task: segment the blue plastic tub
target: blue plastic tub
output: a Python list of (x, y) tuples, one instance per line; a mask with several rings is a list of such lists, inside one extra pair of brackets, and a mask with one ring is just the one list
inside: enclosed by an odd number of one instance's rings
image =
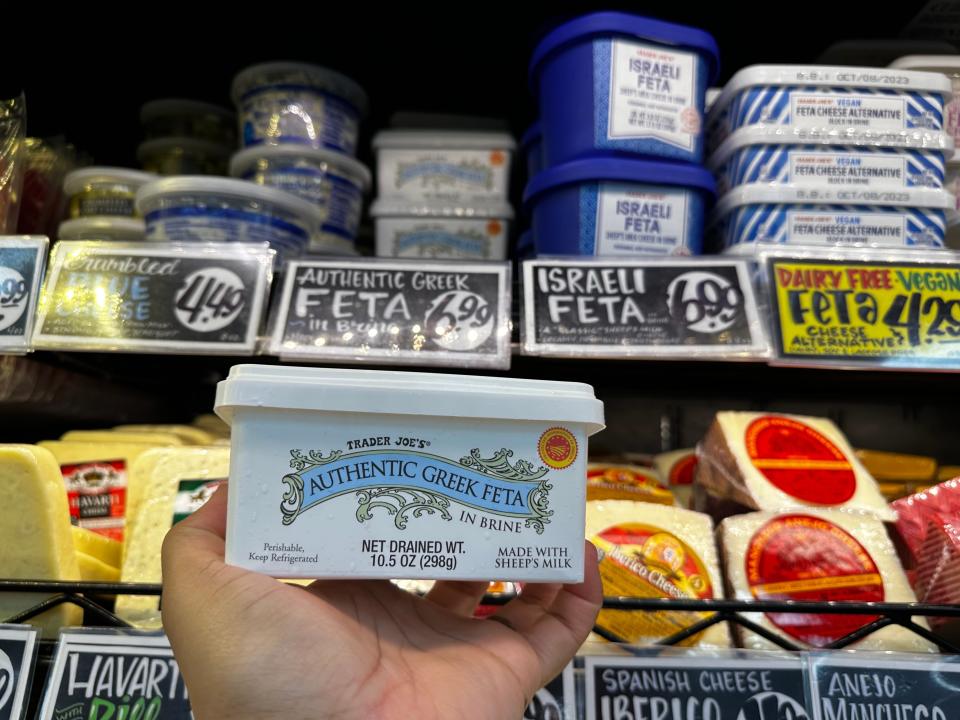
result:
[(524, 194), (524, 203), (532, 214), (532, 225), (537, 255), (626, 256), (674, 255), (699, 255), (702, 249), (705, 212), (716, 196), (713, 176), (701, 167), (684, 164), (616, 158), (595, 158), (578, 160), (545, 169), (529, 183)]
[(702, 30), (618, 12), (592, 13), (561, 25), (544, 37), (535, 50), (529, 68), (530, 81), (539, 103), (546, 165), (553, 165), (588, 155), (619, 153), (648, 155), (688, 162), (702, 162), (704, 151), (703, 133), (706, 89), (718, 77), (719, 53), (714, 38)]
[(521, 139), (521, 150), (524, 156), (526, 162), (527, 176), (528, 180), (533, 178), (539, 172), (546, 167), (543, 158), (542, 133), (540, 121), (536, 121), (526, 130)]

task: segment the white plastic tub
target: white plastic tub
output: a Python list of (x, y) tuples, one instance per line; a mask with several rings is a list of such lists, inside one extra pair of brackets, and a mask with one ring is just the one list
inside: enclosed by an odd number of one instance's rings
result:
[(778, 185), (842, 187), (865, 189), (925, 187), (939, 189), (944, 187), (946, 158), (953, 153), (953, 139), (944, 134), (912, 133), (894, 133), (885, 137), (861, 138), (850, 141), (826, 133), (778, 127), (750, 126), (735, 130), (710, 158), (710, 167), (717, 179), (718, 190), (722, 193), (736, 186), (756, 183)]
[(298, 255), (306, 249), (320, 224), (320, 211), (304, 200), (283, 191), (240, 180), (199, 176), (183, 176), (162, 179), (141, 188), (137, 196), (137, 207), (146, 220), (147, 240), (218, 242), (268, 242), (281, 258)]
[(147, 102), (141, 107), (140, 119), (145, 135), (149, 139), (176, 136), (181, 136), (205, 140), (229, 147), (236, 146), (236, 117), (234, 113), (220, 106), (196, 100), (177, 98), (164, 98)]
[(948, 210), (953, 208), (954, 198), (944, 191), (924, 189), (889, 191), (806, 189), (754, 185), (735, 188), (720, 199), (712, 217), (711, 232), (722, 248), (729, 249), (756, 244), (912, 248), (943, 248)]
[(261, 145), (248, 148), (233, 156), (229, 174), (258, 184), (283, 190), (308, 201), (320, 210), (322, 219), (316, 244), (354, 242), (361, 217), (363, 196), (369, 189), (371, 181), (370, 172), (363, 164), (344, 154), (292, 144), (282, 145)]
[(76, 240), (100, 240), (124, 242), (144, 242), (146, 230), (144, 221), (140, 218), (114, 217), (89, 217), (63, 221), (59, 226), (56, 239), (65, 241)]
[(734, 130), (751, 125), (769, 125), (818, 130), (844, 136), (913, 131), (941, 132), (944, 127), (944, 104), (951, 92), (951, 82), (943, 75), (905, 70), (872, 68), (790, 65), (756, 65), (739, 70), (726, 85), (712, 107), (708, 118), (709, 148), (714, 151)]
[(239, 365), (218, 386), (215, 410), (231, 427), (231, 463), (226, 545), (226, 562), (282, 578), (385, 578), (576, 582), (582, 580), (587, 438), (603, 428), (603, 408), (589, 385), (505, 378), (359, 370)]
[(891, 63), (890, 68), (939, 73), (946, 75), (950, 79), (952, 86), (952, 97), (945, 107), (945, 119), (944, 123), (946, 132), (954, 137), (955, 142), (960, 143), (960, 55), (911, 55), (902, 57)]
[(101, 216), (132, 217), (136, 215), (135, 202), (136, 193), (142, 185), (157, 179), (153, 174), (124, 168), (108, 167), (88, 167), (70, 172), (65, 176), (63, 186), (64, 192), (69, 198), (69, 218)]
[(360, 118), (366, 113), (367, 96), (361, 87), (348, 77), (329, 69), (309, 64), (285, 62), (271, 62), (248, 67), (234, 78), (231, 95), (239, 113), (242, 145), (246, 147), (263, 143), (297, 143), (319, 148), (325, 148), (351, 155), (355, 155)]
[(374, 137), (373, 144), (377, 157), (378, 193), (379, 197), (403, 197), (417, 201), (429, 200), (453, 204), (489, 201), (506, 201), (511, 164), (516, 145), (514, 139), (506, 133), (426, 130), (384, 130)]
[(187, 175), (213, 175), (220, 176), (226, 174), (230, 153), (230, 149), (220, 144), (205, 140), (187, 137), (164, 137), (145, 141), (137, 147), (137, 158), (144, 169), (162, 176)]
[(376, 256), (384, 257), (455, 258), (477, 260), (506, 260), (509, 227), (514, 215), (512, 208), (505, 202), (476, 203), (467, 207), (454, 207), (433, 203), (414, 203), (403, 199), (395, 200), (381, 198), (374, 202), (370, 210), (375, 223)]

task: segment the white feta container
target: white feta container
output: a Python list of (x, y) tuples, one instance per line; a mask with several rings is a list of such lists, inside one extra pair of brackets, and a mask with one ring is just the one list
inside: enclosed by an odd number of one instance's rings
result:
[(374, 137), (373, 145), (377, 158), (378, 196), (383, 197), (402, 197), (416, 201), (434, 201), (456, 204), (491, 201), (506, 201), (511, 164), (516, 144), (508, 133), (492, 132), (427, 130), (383, 130)]
[(472, 204), (468, 206), (451, 206), (435, 203), (416, 203), (405, 200), (380, 198), (371, 206), (371, 215), (374, 219), (376, 252), (377, 257), (412, 257), (481, 260), (506, 260), (509, 225), (514, 216), (511, 206), (503, 201)]
[(231, 465), (226, 541), (227, 563), (283, 578), (385, 578), (576, 582), (583, 579), (587, 438), (603, 428), (603, 407), (590, 385), (505, 378), (339, 369), (238, 365), (218, 387), (215, 410), (231, 427)]
[(734, 130), (751, 125), (769, 125), (818, 130), (833, 133), (838, 137), (912, 131), (942, 132), (944, 125), (944, 106), (951, 93), (951, 82), (941, 74), (892, 69), (791, 65), (756, 65), (739, 70), (727, 84), (711, 109), (708, 118), (709, 149), (714, 151)]
[(319, 209), (322, 220), (314, 244), (318, 249), (331, 244), (354, 243), (359, 225), (364, 194), (369, 190), (371, 179), (370, 171), (357, 160), (344, 154), (294, 144), (253, 146), (233, 155), (230, 166), (230, 175), (261, 185), (280, 189), (306, 200)]
[(803, 187), (844, 187), (854, 189), (910, 188), (919, 187), (942, 189), (945, 181), (946, 158), (953, 154), (953, 139), (945, 134), (912, 133), (854, 139), (850, 141), (815, 131), (764, 126), (748, 126), (735, 131), (710, 158), (709, 166), (717, 180), (718, 189), (721, 193), (737, 186), (757, 183)]
[(911, 55), (902, 57), (891, 63), (890, 68), (940, 73), (948, 77), (952, 85), (952, 97), (945, 107), (945, 118), (944, 123), (946, 132), (954, 137), (955, 142), (960, 142), (960, 54), (953, 55)]
[(751, 185), (735, 188), (721, 198), (712, 215), (710, 232), (719, 246), (727, 250), (756, 244), (871, 247), (888, 248), (943, 248), (948, 211), (953, 208), (953, 197), (941, 190), (924, 189), (879, 191), (812, 189), (778, 186)]

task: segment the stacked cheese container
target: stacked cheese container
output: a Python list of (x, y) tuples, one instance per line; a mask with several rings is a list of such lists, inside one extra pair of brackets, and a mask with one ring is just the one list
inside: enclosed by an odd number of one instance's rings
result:
[(916, 71), (845, 67), (772, 65), (747, 67), (734, 75), (712, 107), (708, 121), (710, 164), (722, 194), (710, 222), (711, 238), (719, 250), (751, 251), (762, 245), (780, 245), (943, 248), (948, 209), (952, 209), (954, 200), (944, 189), (947, 158), (953, 153), (953, 139), (944, 132), (944, 109), (951, 92), (950, 81), (942, 75)]
[(114, 240), (134, 242), (143, 240), (145, 232), (144, 222), (139, 216), (135, 203), (136, 194), (140, 187), (156, 179), (154, 174), (125, 168), (111, 167), (88, 167), (72, 171), (65, 176), (63, 186), (65, 196), (69, 199), (68, 213), (69, 219), (62, 222), (58, 230), (58, 238), (64, 240)]
[(140, 118), (146, 139), (137, 149), (137, 156), (145, 170), (161, 175), (224, 175), (230, 154), (236, 149), (236, 119), (234, 113), (217, 105), (189, 99), (165, 98), (147, 102), (141, 107)]
[(376, 254), (381, 257), (419, 257), (476, 260), (505, 260), (507, 253), (507, 237), (514, 213), (507, 200), (510, 169), (515, 142), (509, 134), (502, 132), (463, 130), (389, 129), (376, 134), (373, 144), (377, 156), (378, 198), (370, 210), (375, 222)]
[(705, 215), (715, 195), (714, 180), (703, 166), (705, 93), (718, 71), (718, 51), (715, 40), (705, 31), (618, 12), (601, 12), (583, 16), (558, 27), (545, 36), (534, 51), (528, 75), (540, 109), (539, 138), (534, 128), (527, 143), (530, 172), (539, 169), (527, 185), (523, 199), (532, 216), (533, 239), (538, 255), (636, 256), (701, 254)]

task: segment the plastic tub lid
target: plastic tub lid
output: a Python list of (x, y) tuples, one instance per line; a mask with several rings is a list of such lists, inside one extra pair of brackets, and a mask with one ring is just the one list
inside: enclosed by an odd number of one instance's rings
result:
[(603, 403), (596, 398), (592, 386), (580, 383), (450, 374), (242, 364), (232, 367), (227, 379), (217, 384), (215, 412), (230, 424), (234, 409), (239, 407), (337, 412), (493, 419), (583, 424), (589, 436), (604, 429)]
[(928, 92), (951, 95), (952, 85), (948, 77), (937, 73), (879, 68), (814, 65), (753, 65), (742, 69), (735, 73), (711, 108), (710, 116), (716, 116), (741, 92), (751, 87), (762, 86), (793, 86), (859, 88), (879, 88), (901, 92)]
[(379, 198), (373, 202), (370, 211), (371, 217), (405, 217), (409, 216), (457, 219), (493, 219), (512, 220), (515, 216), (512, 208), (506, 201), (493, 201), (454, 205), (433, 201), (413, 201), (401, 198)]
[(706, 89), (705, 96), (705, 107), (708, 111), (720, 96), (722, 92), (722, 88), (718, 87), (710, 87)]
[(172, 150), (181, 149), (187, 152), (203, 155), (214, 156), (226, 158), (233, 152), (233, 148), (211, 141), (188, 137), (176, 136), (168, 136), (145, 141), (137, 147), (136, 155), (140, 161), (160, 153), (168, 152)]
[(526, 150), (531, 145), (542, 140), (542, 130), (540, 121), (538, 120), (531, 124), (524, 133), (521, 139), (521, 147)]
[(71, 196), (81, 192), (85, 185), (93, 183), (110, 183), (127, 184), (137, 188), (158, 178), (155, 174), (131, 169), (114, 167), (86, 167), (68, 173), (64, 178), (63, 187), (65, 194)]
[(139, 218), (117, 217), (83, 217), (62, 221), (58, 227), (57, 238), (62, 240), (82, 239), (82, 236), (92, 233), (101, 233), (109, 237), (120, 235), (138, 235), (145, 238), (145, 222)]
[(710, 156), (708, 164), (711, 169), (715, 170), (726, 162), (733, 153), (745, 147), (757, 145), (821, 145), (940, 150), (947, 154), (953, 154), (954, 142), (952, 137), (943, 133), (933, 133), (917, 131), (863, 133), (838, 131), (823, 132), (816, 129), (794, 128), (787, 126), (761, 126), (755, 125), (740, 128), (727, 137), (716, 151)]
[(601, 35), (629, 36), (667, 46), (696, 51), (707, 56), (709, 68), (708, 84), (715, 83), (719, 73), (719, 49), (715, 39), (707, 32), (696, 28), (653, 19), (627, 13), (607, 11), (588, 14), (564, 23), (547, 34), (536, 46), (529, 65), (528, 77), (531, 87), (536, 87), (537, 76), (541, 65), (553, 53), (585, 38)]
[(216, 115), (223, 120), (232, 123), (235, 119), (235, 113), (226, 108), (214, 104), (196, 100), (181, 98), (163, 98), (146, 102), (141, 106), (140, 115), (140, 121), (145, 124), (159, 117)]
[(229, 174), (239, 178), (254, 166), (261, 159), (273, 160), (288, 159), (292, 160), (303, 159), (330, 164), (355, 181), (365, 193), (371, 185), (371, 174), (368, 168), (351, 156), (330, 150), (318, 149), (299, 144), (288, 143), (275, 145), (263, 144), (247, 148), (234, 154), (230, 162)]
[(305, 217), (315, 225), (319, 225), (323, 219), (321, 211), (311, 203), (293, 194), (277, 189), (238, 179), (188, 175), (169, 177), (155, 181), (141, 187), (136, 196), (137, 210), (142, 214), (146, 214), (145, 207), (154, 200), (163, 196), (184, 194), (224, 196), (239, 200), (260, 202), (279, 206), (289, 212)]
[(960, 74), (960, 55), (945, 55), (910, 55), (898, 58), (891, 63), (889, 67), (899, 69), (929, 71), (951, 74)]
[[(760, 204), (836, 205), (873, 207), (882, 206), (951, 210), (955, 205), (953, 197), (944, 190), (925, 188), (892, 191), (819, 188), (813, 190), (805, 188), (801, 189), (791, 186), (758, 185), (738, 186), (722, 196), (715, 209), (715, 217), (720, 217), (741, 206)], [(817, 197), (810, 197), (815, 192)]]
[(716, 187), (713, 175), (702, 166), (647, 160), (600, 157), (576, 160), (547, 168), (534, 176), (524, 190), (523, 202), (528, 205), (536, 196), (559, 187), (576, 183), (596, 181), (615, 181), (688, 187), (712, 196), (716, 196)]
[(239, 72), (233, 79), (231, 94), (234, 104), (238, 104), (245, 95), (255, 88), (272, 85), (287, 84), (298, 84), (307, 85), (319, 90), (328, 91), (343, 98), (357, 109), (361, 116), (366, 115), (368, 108), (367, 94), (360, 85), (350, 78), (336, 71), (323, 67), (306, 63), (283, 61), (276, 61), (250, 66)]
[(444, 149), (467, 150), (471, 149), (486, 150), (514, 150), (516, 146), (515, 140), (507, 133), (497, 132), (423, 129), (419, 130), (396, 130), (382, 130), (373, 137), (372, 145), (373, 149)]

